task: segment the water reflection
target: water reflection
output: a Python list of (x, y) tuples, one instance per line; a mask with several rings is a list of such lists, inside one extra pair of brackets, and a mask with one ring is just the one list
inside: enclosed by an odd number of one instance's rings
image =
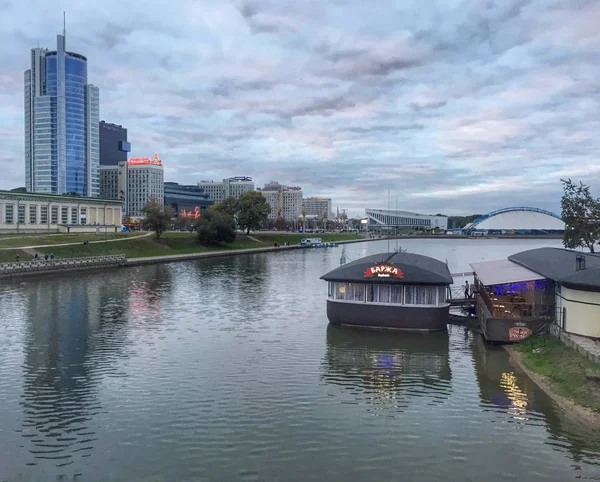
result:
[(424, 398), (430, 403), (438, 403), (448, 399), (451, 376), (449, 360), (449, 342), (448, 333), (416, 334), (357, 329), (330, 325), (327, 329), (327, 349), (325, 357), (323, 378), (327, 383), (341, 387), (353, 393), (357, 402), (366, 400), (371, 404), (383, 407), (389, 404), (393, 408), (402, 411), (415, 399)]
[(33, 458), (26, 465), (36, 465), (39, 459), (50, 459), (58, 467), (72, 464), (75, 458), (89, 456), (98, 437), (94, 427), (93, 418), (103, 411), (97, 396), (97, 387), (105, 376), (119, 376), (115, 368), (115, 360), (127, 356), (128, 337), (132, 326), (145, 322), (151, 324), (160, 320), (160, 300), (169, 284), (168, 266), (155, 266), (155, 275), (141, 282), (135, 279), (133, 270), (127, 274), (112, 272), (105, 277), (73, 276), (54, 284), (51, 280), (41, 280), (30, 283), (28, 293), (26, 333), (24, 337), (23, 386), (21, 401), (23, 416), (20, 433), (29, 443), (29, 452)]
[(481, 336), (477, 335), (473, 343), (473, 356), (475, 363), (482, 407), (486, 410), (495, 411), (501, 416), (509, 415), (514, 422), (532, 425), (544, 426), (552, 436), (543, 443), (568, 451), (575, 462), (600, 467), (600, 461), (594, 461), (600, 454), (600, 438), (597, 433), (559, 407), (525, 375), (517, 371), (509, 361), (507, 353), (500, 347), (488, 347)]

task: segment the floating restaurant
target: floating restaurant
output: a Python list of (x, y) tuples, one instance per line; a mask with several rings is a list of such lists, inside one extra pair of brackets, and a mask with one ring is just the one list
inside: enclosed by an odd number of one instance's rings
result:
[(600, 256), (571, 250), (556, 248), (539, 248), (518, 253), (504, 260), (476, 263), (471, 264), (475, 277), (477, 312), (484, 336), (488, 341), (503, 342), (519, 341), (541, 330), (550, 324), (568, 333), (587, 337), (600, 338)]
[(328, 282), (327, 315), (331, 324), (416, 331), (437, 331), (446, 329), (449, 316), (449, 304), (447, 300), (447, 291), (453, 280), (446, 264), (430, 257), (404, 252), (395, 252), (368, 256), (338, 267), (320, 278)]

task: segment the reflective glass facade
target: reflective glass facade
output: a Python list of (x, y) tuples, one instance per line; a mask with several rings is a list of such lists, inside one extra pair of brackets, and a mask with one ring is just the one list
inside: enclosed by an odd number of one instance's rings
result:
[(99, 111), (98, 88), (87, 84), (87, 61), (85, 57), (65, 50), (65, 38), (59, 34), (57, 41), (57, 50), (32, 49), (32, 68), (25, 73), (25, 128), (26, 186), (28, 191), (52, 194), (74, 193), (85, 196), (99, 196)]

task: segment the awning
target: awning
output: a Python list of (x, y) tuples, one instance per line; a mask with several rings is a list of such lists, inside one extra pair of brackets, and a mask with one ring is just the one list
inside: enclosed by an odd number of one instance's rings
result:
[(541, 275), (508, 260), (500, 260), (498, 261), (493, 261), (469, 264), (470, 265), (478, 279), (486, 286), (499, 285), (509, 283), (546, 279)]

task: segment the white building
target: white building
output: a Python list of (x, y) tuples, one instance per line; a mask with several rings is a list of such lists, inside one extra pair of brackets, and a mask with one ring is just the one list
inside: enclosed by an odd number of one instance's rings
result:
[(162, 204), (164, 200), (164, 174), (162, 161), (158, 157), (156, 153), (153, 158), (133, 158), (116, 166), (100, 166), (100, 182), (101, 198), (119, 200), (124, 203), (124, 213), (128, 216), (134, 218), (143, 218), (142, 210), (150, 200), (156, 200)]
[(0, 191), (0, 233), (81, 232), (92, 232), (105, 226), (115, 229), (120, 229), (122, 222), (122, 202), (90, 197)]
[(229, 197), (237, 199), (246, 192), (253, 191), (255, 188), (254, 183), (250, 177), (233, 177), (224, 179), (221, 181), (202, 181), (198, 184), (215, 204), (220, 202)]
[(282, 185), (272, 181), (264, 186), (260, 191), (265, 197), (271, 208), (271, 212), (269, 215), (269, 220), (275, 220), (280, 216), (289, 222), (295, 222), (302, 214), (302, 191), (300, 187), (291, 187)]
[(422, 229), (427, 230), (436, 229), (441, 229), (445, 231), (447, 228), (448, 218), (444, 216), (427, 215), (398, 210), (386, 209), (367, 209), (365, 211), (367, 219), (367, 229)]
[(332, 204), (332, 199), (330, 198), (313, 197), (303, 198), (302, 207), (307, 217), (308, 216), (317, 216), (320, 220), (324, 217), (329, 220), (333, 219)]

